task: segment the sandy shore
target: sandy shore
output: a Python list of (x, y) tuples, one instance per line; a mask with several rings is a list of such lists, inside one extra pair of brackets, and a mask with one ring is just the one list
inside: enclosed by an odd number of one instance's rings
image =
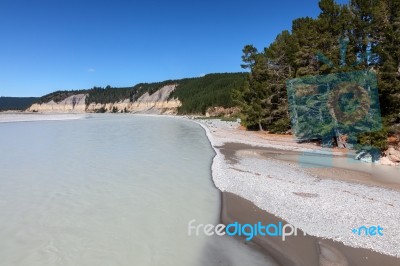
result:
[[(267, 223), (273, 219), (285, 221), (305, 231), (309, 236), (293, 240), (291, 244), (278, 241), (272, 243), (264, 238), (255, 241), (263, 246), (283, 265), (375, 265), (379, 262), (383, 265), (399, 265), (400, 261), (400, 187), (400, 169), (350, 162), (346, 153), (341, 151), (332, 152), (326, 149), (322, 149), (312, 144), (298, 144), (289, 136), (272, 136), (238, 130), (238, 123), (215, 120), (197, 120), (205, 129), (216, 154), (213, 161), (212, 170), (214, 183), (223, 193), (223, 207), (222, 218), (223, 222), (246, 220), (255, 223), (259, 221)], [(384, 236), (360, 236), (351, 232), (355, 227), (379, 225), (384, 228)], [(326, 156), (333, 159), (332, 165), (318, 165), (313, 163)], [(251, 208), (264, 212), (261, 216), (250, 216)], [(301, 163), (305, 154), (311, 154), (311, 162)], [(248, 207), (238, 207), (248, 201)], [(236, 195), (233, 201), (230, 195)]]

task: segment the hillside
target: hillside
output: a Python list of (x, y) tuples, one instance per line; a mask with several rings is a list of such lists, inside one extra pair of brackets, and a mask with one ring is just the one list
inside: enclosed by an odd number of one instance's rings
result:
[(204, 113), (208, 107), (221, 106), (226, 108), (234, 106), (231, 95), (233, 90), (237, 90), (244, 84), (247, 74), (245, 73), (227, 73), (225, 74), (210, 74), (200, 78), (196, 78), (184, 79), (177, 82), (178, 84), (177, 88), (171, 93), (170, 97), (176, 97), (182, 102), (182, 106), (178, 109), (180, 114), (197, 113)]
[(150, 83), (141, 83), (131, 87), (96, 87), (86, 90), (64, 91), (57, 91), (43, 96), (35, 101), (35, 103), (27, 110), (34, 112), (134, 112), (157, 113), (177, 113), (181, 114), (198, 113), (205, 113), (207, 108), (216, 106), (227, 107), (233, 107), (233, 102), (231, 96), (233, 90), (237, 89), (242, 86), (246, 78), (246, 73), (217, 73), (194, 78), (189, 78), (177, 80), (168, 80), (160, 82)]
[(24, 110), (28, 108), (32, 103), (36, 102), (39, 98), (33, 97), (0, 97), (0, 111), (13, 110)]

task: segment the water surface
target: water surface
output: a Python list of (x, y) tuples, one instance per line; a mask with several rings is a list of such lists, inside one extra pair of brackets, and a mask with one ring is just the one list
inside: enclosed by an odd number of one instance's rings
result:
[(123, 115), (93, 115), (92, 117), (78, 120), (0, 123), (0, 255), (1, 265), (53, 266), (58, 265), (91, 266), (142, 265), (272, 265), (264, 255), (229, 237), (189, 237), (187, 230), (188, 221), (196, 219), (197, 223), (210, 223), (215, 224), (219, 222), (220, 194), (211, 181), (210, 166), (214, 153), (200, 125), (174, 118)]

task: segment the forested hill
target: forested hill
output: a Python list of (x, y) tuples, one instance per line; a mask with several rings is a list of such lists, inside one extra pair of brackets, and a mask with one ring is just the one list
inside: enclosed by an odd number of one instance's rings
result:
[(13, 110), (24, 110), (28, 108), (31, 104), (39, 99), (40, 98), (32, 97), (0, 97), (0, 111)]
[(86, 90), (58, 91), (45, 95), (36, 100), (37, 103), (47, 103), (51, 101), (58, 103), (73, 95), (82, 94), (87, 94), (85, 101), (87, 105), (93, 103), (98, 103), (102, 104), (119, 102), (128, 99), (132, 102), (135, 101), (148, 91), (150, 95), (167, 85), (177, 85), (176, 89), (169, 95), (169, 99), (176, 98), (183, 104), (178, 110), (179, 114), (197, 113), (205, 113), (206, 109), (213, 106), (232, 107), (234, 104), (231, 97), (232, 91), (242, 87), (248, 74), (246, 73), (215, 73), (206, 75), (202, 77), (188, 78), (176, 80), (168, 80), (160, 82), (150, 83), (140, 83), (131, 87), (116, 87), (106, 86), (105, 88), (99, 87), (95, 87)]
[(170, 98), (177, 97), (182, 103), (182, 105), (178, 111), (183, 114), (190, 113), (204, 113), (207, 108), (213, 106), (231, 107), (234, 106), (232, 98), (232, 91), (239, 89), (243, 86), (248, 74), (246, 73), (225, 73), (221, 74), (211, 74), (198, 78), (190, 78), (177, 81), (178, 87), (171, 93)]

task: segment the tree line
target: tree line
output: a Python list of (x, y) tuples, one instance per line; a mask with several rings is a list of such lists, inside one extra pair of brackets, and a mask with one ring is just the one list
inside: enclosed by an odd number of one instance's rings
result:
[(242, 87), (246, 79), (247, 73), (215, 73), (213, 74), (209, 74), (202, 77), (183, 79), (178, 82), (175, 90), (170, 94), (169, 98), (177, 98), (182, 102), (182, 106), (177, 110), (181, 114), (205, 114), (208, 107), (220, 106), (225, 107), (231, 107), (235, 105), (231, 97), (232, 91), (237, 90)]
[(400, 0), (352, 0), (347, 4), (341, 5), (332, 0), (319, 0), (320, 14), (315, 18), (306, 17), (295, 19), (292, 23), (292, 29), (281, 32), (271, 44), (260, 51), (252, 45), (247, 45), (243, 48), (242, 67), (249, 71), (245, 84), (240, 89), (234, 90), (232, 94), (235, 104), (241, 107), (242, 122), (248, 129), (261, 130), (267, 130), (271, 132), (284, 132), (290, 129), (290, 119), (288, 109), (288, 98), (286, 84), (287, 80), (295, 78), (361, 70), (368, 70), (376, 73), (379, 92), (379, 99), (384, 128), (378, 132), (367, 133), (359, 135), (359, 142), (367, 142), (385, 149), (387, 136), (399, 134), (400, 112)]
[(178, 80), (168, 80), (160, 82), (146, 83), (140, 83), (131, 87), (114, 87), (110, 86), (102, 87), (96, 87), (86, 90), (63, 90), (50, 93), (36, 100), (39, 103), (46, 103), (52, 101), (58, 103), (71, 96), (77, 94), (88, 94), (85, 100), (86, 104), (94, 103), (98, 103), (102, 104), (119, 102), (128, 99), (133, 102), (140, 98), (143, 94), (147, 93), (152, 94), (166, 85), (176, 85), (176, 89), (169, 95), (169, 99), (176, 98), (180, 100), (182, 104), (178, 111), (181, 114), (204, 114), (207, 108), (215, 106), (230, 107), (234, 106), (231, 95), (233, 90), (242, 87), (248, 74), (244, 73), (213, 73), (200, 77), (180, 79)]
[(38, 100), (38, 98), (36, 97), (2, 97), (4, 96), (0, 97), (0, 111), (15, 110), (24, 110), (31, 106), (34, 102)]

